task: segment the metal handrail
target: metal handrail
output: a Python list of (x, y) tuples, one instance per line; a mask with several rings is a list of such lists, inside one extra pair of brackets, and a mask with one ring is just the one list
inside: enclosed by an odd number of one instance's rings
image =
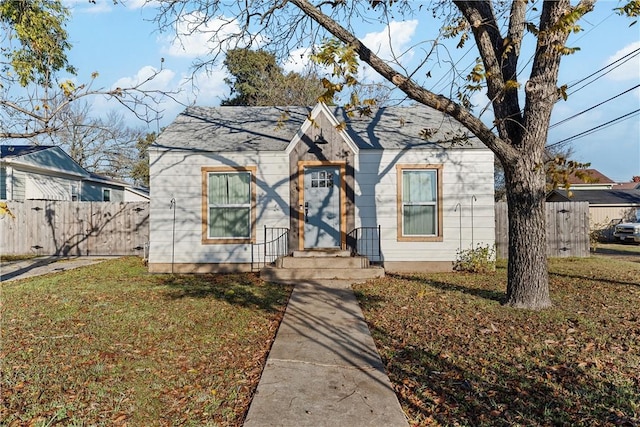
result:
[(381, 227), (379, 225), (375, 227), (357, 227), (347, 234), (346, 245), (346, 249), (350, 251), (353, 254), (367, 257), (371, 263), (382, 263), (381, 241), (380, 237)]
[(289, 251), (288, 245), (289, 235), (288, 237), (289, 229), (285, 227), (270, 227), (264, 226), (264, 239), (262, 243), (256, 243), (252, 245), (252, 271), (258, 270), (265, 266), (274, 262), (280, 257), (288, 255)]

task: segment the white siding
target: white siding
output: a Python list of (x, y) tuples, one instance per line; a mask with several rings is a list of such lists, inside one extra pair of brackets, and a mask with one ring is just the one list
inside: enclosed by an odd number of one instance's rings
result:
[(144, 202), (149, 201), (149, 198), (137, 193), (137, 192), (132, 191), (125, 188), (124, 191), (124, 201), (127, 202)]
[[(256, 242), (263, 242), (263, 226), (276, 227), (289, 227), (289, 174), (288, 156), (284, 153), (263, 152), (257, 153), (225, 153), (224, 159), (219, 153), (196, 153), (180, 151), (172, 151), (166, 152), (152, 151), (150, 155), (151, 203), (150, 239), (151, 245), (149, 263), (170, 263), (173, 255), (175, 263), (251, 263), (251, 244), (202, 244), (202, 181), (201, 168), (220, 166), (257, 166), (256, 187)], [(174, 212), (171, 206), (171, 199), (175, 199), (175, 239), (173, 235), (173, 220)]]
[[(493, 170), (494, 166), (493, 155), (489, 150), (467, 149), (456, 149), (441, 151), (414, 150), (405, 152), (393, 151), (360, 153), (359, 166), (356, 171), (356, 227), (381, 225), (381, 240), (382, 256), (385, 261), (454, 261), (459, 248), (468, 249), (472, 245), (485, 244), (494, 245), (495, 237)], [(443, 164), (442, 189), (443, 217), (443, 242), (399, 242), (397, 238), (397, 177), (396, 166), (400, 164)], [(473, 195), (473, 228), (471, 222), (471, 207)]]
[(72, 184), (79, 188), (81, 183), (79, 180), (70, 180), (65, 178), (46, 175), (30, 174), (26, 176), (25, 199), (40, 200), (52, 200), (71, 201)]
[(7, 198), (7, 168), (4, 166), (0, 166), (0, 200), (8, 199)]
[(12, 176), (11, 183), (11, 195), (8, 194), (8, 198), (15, 200), (25, 200), (25, 190), (27, 177), (27, 173), (23, 171), (17, 170), (13, 168), (11, 176)]
[[(472, 243), (493, 245), (495, 241), (493, 178), (493, 154), (487, 150), (457, 148), (445, 151), (430, 151), (426, 150), (361, 152), (356, 160), (355, 177), (356, 227), (380, 225), (382, 254), (385, 261), (454, 261), (459, 248), (469, 249)], [(249, 263), (251, 259), (251, 244), (202, 245), (202, 167), (229, 166), (257, 166), (256, 187), (257, 220), (256, 229), (256, 242), (263, 242), (263, 227), (289, 227), (289, 158), (284, 152), (230, 153), (199, 153), (177, 151), (154, 151), (150, 152), (151, 180), (150, 263), (170, 263), (174, 252), (174, 263)], [(397, 164), (442, 164), (443, 242), (397, 242), (397, 175), (396, 168)], [(175, 199), (175, 235), (173, 231), (174, 211), (171, 207), (171, 199)], [(473, 195), (473, 224), (471, 224), (471, 206)]]

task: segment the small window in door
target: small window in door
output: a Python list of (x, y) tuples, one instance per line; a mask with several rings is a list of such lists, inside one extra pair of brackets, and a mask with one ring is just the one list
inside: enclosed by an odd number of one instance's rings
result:
[(103, 189), (103, 201), (105, 202), (109, 202), (111, 201), (110, 190), (111, 189)]
[(324, 171), (316, 171), (311, 173), (311, 188), (329, 188), (333, 186), (333, 173), (328, 172)]

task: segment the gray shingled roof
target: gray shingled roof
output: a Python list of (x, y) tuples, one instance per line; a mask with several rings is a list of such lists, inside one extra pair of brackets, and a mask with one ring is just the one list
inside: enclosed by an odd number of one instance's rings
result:
[[(302, 107), (268, 107), (226, 106), (224, 107), (191, 107), (182, 112), (160, 135), (153, 146), (163, 148), (173, 148), (219, 152), (265, 151), (278, 151), (286, 148), (306, 119), (312, 108)], [(468, 148), (486, 148), (475, 138), (455, 143), (451, 141), (468, 133), (457, 122), (437, 111), (424, 106), (386, 107), (376, 109), (371, 117), (347, 118), (343, 109), (336, 107), (329, 107), (338, 120), (347, 124), (346, 131), (360, 149), (401, 149), (410, 147), (457, 146)], [(420, 136), (426, 131), (429, 136), (425, 138)]]
[(571, 191), (572, 195), (570, 198), (565, 190), (561, 189), (557, 189), (552, 191), (547, 197), (547, 200), (559, 199), (553, 195), (561, 196), (558, 198), (570, 201), (586, 201), (593, 205), (635, 204), (640, 206), (640, 190), (611, 190), (607, 189), (575, 190)]
[(52, 146), (46, 146), (24, 145), (0, 145), (0, 158), (18, 157), (47, 149), (52, 148)]

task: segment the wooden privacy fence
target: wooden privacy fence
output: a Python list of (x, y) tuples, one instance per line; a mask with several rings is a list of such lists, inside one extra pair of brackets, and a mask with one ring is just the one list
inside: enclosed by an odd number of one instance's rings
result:
[(1, 253), (7, 255), (32, 254), (58, 256), (85, 256), (90, 255), (103, 256), (138, 255), (143, 256), (146, 244), (149, 240), (149, 202), (79, 202), (26, 200), (6, 202), (14, 218), (7, 214), (0, 218), (0, 229)]
[[(588, 257), (590, 253), (589, 224), (589, 202), (546, 202), (546, 221), (547, 257)], [(508, 227), (507, 202), (497, 202), (495, 208), (496, 254), (498, 258), (508, 258)]]

